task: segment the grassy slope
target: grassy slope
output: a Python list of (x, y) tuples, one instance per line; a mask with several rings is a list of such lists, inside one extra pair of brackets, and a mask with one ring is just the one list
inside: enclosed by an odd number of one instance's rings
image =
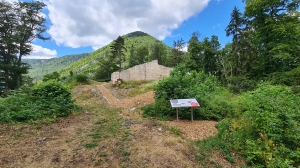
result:
[[(89, 55), (70, 65), (61, 71), (61, 76), (67, 76), (71, 70), (76, 73), (86, 73), (84, 74), (92, 73), (98, 68), (97, 63), (101, 57), (106, 57), (110, 55), (110, 47), (113, 43), (112, 41), (111, 43), (89, 54)], [(128, 58), (129, 56), (129, 49), (132, 45), (136, 48), (142, 45), (143, 45), (149, 48), (155, 43), (159, 43), (165, 47), (168, 52), (170, 51), (170, 47), (169, 47), (160, 41), (153, 37), (145, 33), (141, 32), (137, 31), (139, 32), (135, 32), (127, 34), (123, 36), (122, 36), (125, 40), (125, 47), (127, 48), (127, 52), (125, 52), (125, 57)]]

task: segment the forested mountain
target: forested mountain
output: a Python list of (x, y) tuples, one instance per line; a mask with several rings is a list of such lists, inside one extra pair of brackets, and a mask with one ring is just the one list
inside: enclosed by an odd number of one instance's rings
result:
[(25, 63), (29, 64), (31, 68), (36, 68), (46, 64), (53, 59), (23, 59), (22, 62)]
[[(147, 50), (143, 56), (144, 57), (142, 61), (146, 62), (150, 61), (154, 59), (159, 59), (159, 62), (166, 59), (161, 59), (157, 58), (160, 56), (162, 57), (167, 55), (171, 50), (171, 48), (165, 44), (155, 38), (151, 36), (146, 33), (140, 31), (136, 31), (122, 36), (124, 40), (124, 45), (125, 49), (122, 56), (123, 62), (122, 60), (122, 65), (125, 69), (130, 67), (130, 60), (135, 59), (136, 55), (140, 53), (139, 50)], [(60, 72), (61, 76), (67, 76), (71, 70), (75, 73), (84, 73), (93, 76), (97, 70), (104, 62), (109, 61), (112, 56), (112, 52), (111, 47), (113, 45), (114, 41), (109, 44), (91, 53), (79, 61), (73, 63), (64, 69)], [(117, 63), (113, 61), (109, 63)]]
[(49, 59), (25, 59), (21, 62), (28, 63), (31, 67), (31, 69), (29, 69), (29, 76), (36, 80), (42, 79), (43, 76), (47, 74), (51, 73), (55, 71), (60, 71), (64, 68), (75, 62), (84, 57), (87, 55), (88, 55), (88, 53), (85, 53), (81, 54), (67, 55), (62, 57)]

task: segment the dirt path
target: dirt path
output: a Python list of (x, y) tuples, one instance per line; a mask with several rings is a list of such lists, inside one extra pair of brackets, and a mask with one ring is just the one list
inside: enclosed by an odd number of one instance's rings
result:
[(97, 86), (105, 98), (112, 107), (123, 108), (127, 109), (138, 108), (154, 102), (154, 93), (153, 91), (142, 94), (131, 98), (128, 98), (121, 100), (116, 99), (110, 92), (108, 89), (107, 89), (102, 85), (97, 85)]

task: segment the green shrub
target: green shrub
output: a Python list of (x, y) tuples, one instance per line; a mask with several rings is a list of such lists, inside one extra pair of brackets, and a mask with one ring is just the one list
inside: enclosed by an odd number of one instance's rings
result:
[(50, 80), (54, 80), (59, 81), (60, 80), (59, 76), (60, 78), (60, 74), (59, 73), (55, 71), (56, 72), (50, 73), (52, 74), (47, 74), (43, 77), (42, 81), (45, 82)]
[(221, 153), (229, 162), (234, 163), (235, 161), (231, 153), (230, 146), (227, 142), (218, 137), (210, 137), (206, 139), (200, 141), (200, 140), (194, 142), (197, 147), (198, 145), (199, 149), (199, 154), (197, 157), (200, 163), (201, 163), (207, 167), (206, 163), (207, 165), (208, 163), (211, 167), (212, 165), (211, 159), (207, 159), (209, 155), (211, 155), (214, 150), (219, 149)]
[(266, 80), (271, 82), (273, 84), (277, 84), (291, 86), (299, 86), (300, 84), (300, 67), (299, 67), (287, 72), (276, 72), (269, 75), (268, 76), (266, 79)]
[(236, 118), (228, 119), (222, 121), (218, 123), (219, 134), (225, 141), (229, 142), (234, 150), (238, 151), (246, 157), (248, 162), (255, 166), (278, 167), (296, 167), (300, 166), (300, 118), (300, 112), (299, 107), (300, 101), (300, 97), (294, 94), (289, 87), (279, 86), (274, 86), (266, 84), (261, 84), (256, 90), (242, 94), (241, 96), (238, 96), (234, 106)]
[(70, 114), (74, 107), (73, 101), (71, 98), (71, 94), (68, 88), (61, 83), (56, 81), (51, 80), (46, 82), (41, 83), (34, 86), (29, 93), (16, 92), (4, 99), (0, 99), (1, 104), (0, 107), (0, 122), (10, 122), (17, 121), (19, 122), (36, 120), (40, 118), (54, 118), (64, 116), (66, 116)]
[(271, 83), (275, 85), (282, 85), (291, 86), (294, 93), (299, 94), (300, 92), (300, 67), (299, 67), (287, 72), (276, 72), (268, 75), (265, 80), (270, 82)]
[(76, 74), (75, 76), (76, 82), (83, 83), (88, 83), (88, 76), (85, 74)]
[(256, 88), (257, 82), (254, 80), (248, 79), (247, 77), (241, 76), (237, 77), (235, 76), (231, 76), (230, 78), (229, 76), (227, 83), (228, 81), (228, 87), (231, 92), (236, 93), (240, 93), (253, 90)]
[(33, 88), (31, 94), (33, 102), (34, 101), (40, 105), (40, 107), (42, 107), (50, 110), (51, 111), (47, 111), (48, 115), (53, 115), (58, 117), (65, 116), (69, 115), (71, 112), (74, 106), (70, 89), (61, 82), (51, 81), (50, 81), (43, 83), (39, 84), (34, 87)]
[(5, 99), (0, 97), (0, 113), (4, 111), (5, 109), (4, 100)]
[[(207, 75), (202, 72), (196, 73), (198, 72), (193, 71), (190, 73), (185, 73), (188, 71), (182, 66), (180, 66), (171, 72), (171, 76), (162, 80), (158, 82), (155, 88), (155, 103), (152, 105), (144, 108), (144, 116), (154, 116), (158, 118), (169, 119), (176, 116), (176, 111), (171, 106), (169, 101), (172, 99), (196, 98), (200, 104), (201, 108), (194, 108), (194, 119), (210, 119), (219, 120), (230, 114), (232, 110), (230, 104), (227, 103), (228, 96), (229, 93), (224, 90), (218, 83), (216, 77), (211, 75)], [(179, 117), (183, 119), (190, 119), (191, 113), (189, 108), (179, 108)]]

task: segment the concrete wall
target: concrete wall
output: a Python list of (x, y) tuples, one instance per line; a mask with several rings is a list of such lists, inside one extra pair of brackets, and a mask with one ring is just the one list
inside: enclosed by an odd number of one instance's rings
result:
[[(156, 80), (170, 75), (170, 72), (173, 68), (166, 67), (161, 65), (159, 65), (157, 60), (153, 60), (153, 61), (139, 65), (137, 65), (133, 67), (123, 71), (121, 71), (120, 78), (124, 80)], [(111, 80), (114, 84), (116, 82), (119, 77), (119, 72), (115, 72), (111, 74)]]

